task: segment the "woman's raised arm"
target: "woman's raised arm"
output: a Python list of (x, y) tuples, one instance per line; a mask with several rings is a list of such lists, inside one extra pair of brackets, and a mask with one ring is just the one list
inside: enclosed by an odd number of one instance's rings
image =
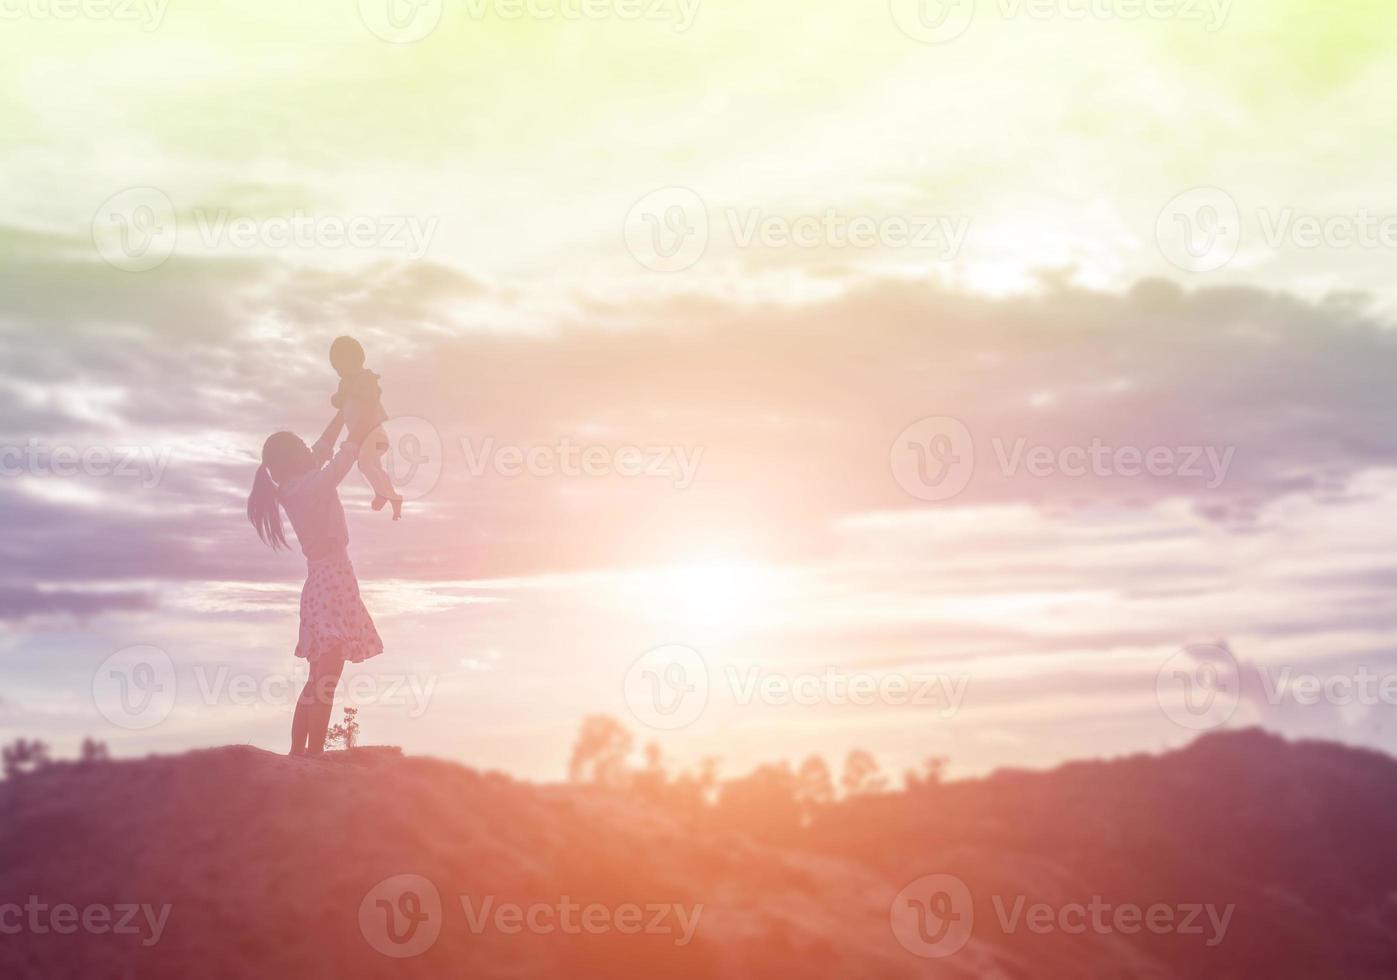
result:
[(337, 413), (315, 444), (313, 451), (317, 462), (322, 468), (312, 477), (317, 485), (328, 488), (334, 488), (343, 480), (357, 460), (362, 439), (354, 439), (354, 433), (350, 433), (338, 452), (334, 452), (334, 444), (344, 423), (343, 413)]
[(334, 446), (341, 429), (345, 424), (343, 414), (338, 411), (312, 448), (317, 462), (322, 465), (330, 459), (333, 454)]

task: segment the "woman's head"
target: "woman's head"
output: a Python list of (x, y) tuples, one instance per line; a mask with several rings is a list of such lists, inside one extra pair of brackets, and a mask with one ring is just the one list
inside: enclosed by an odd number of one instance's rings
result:
[(262, 540), (276, 550), (287, 547), (277, 495), (278, 486), (314, 468), (314, 455), (301, 439), (289, 432), (278, 432), (269, 437), (263, 444), (262, 457), (247, 504), (247, 516)]

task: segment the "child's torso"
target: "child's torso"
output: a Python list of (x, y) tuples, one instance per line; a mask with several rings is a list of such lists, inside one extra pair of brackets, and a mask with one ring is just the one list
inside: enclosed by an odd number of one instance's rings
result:
[(341, 410), (350, 429), (358, 428), (357, 424), (367, 420), (369, 425), (377, 425), (388, 420), (389, 416), (383, 408), (381, 398), (381, 390), (376, 373), (365, 368), (356, 373), (342, 378), (339, 387)]

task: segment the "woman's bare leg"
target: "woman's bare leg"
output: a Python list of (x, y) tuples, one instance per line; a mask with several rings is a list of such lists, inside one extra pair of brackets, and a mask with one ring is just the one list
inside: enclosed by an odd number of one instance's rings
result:
[(325, 741), (333, 712), (334, 698), (345, 662), (336, 652), (322, 655), (319, 661), (312, 664), (312, 674), (306, 685), (312, 696), (306, 709), (307, 727), (306, 741), (308, 754), (317, 755), (323, 753)]
[(306, 755), (311, 714), (313, 707), (312, 688), (314, 673), (313, 668), (295, 704), (291, 732), (291, 755)]

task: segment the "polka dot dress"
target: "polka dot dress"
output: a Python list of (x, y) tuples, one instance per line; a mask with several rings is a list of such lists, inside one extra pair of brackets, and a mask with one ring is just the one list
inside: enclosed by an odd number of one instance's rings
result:
[(295, 655), (313, 662), (332, 652), (352, 663), (362, 662), (383, 652), (383, 643), (369, 613), (361, 600), (358, 582), (347, 555), (333, 559), (309, 563), (308, 577), (301, 596), (299, 638)]

